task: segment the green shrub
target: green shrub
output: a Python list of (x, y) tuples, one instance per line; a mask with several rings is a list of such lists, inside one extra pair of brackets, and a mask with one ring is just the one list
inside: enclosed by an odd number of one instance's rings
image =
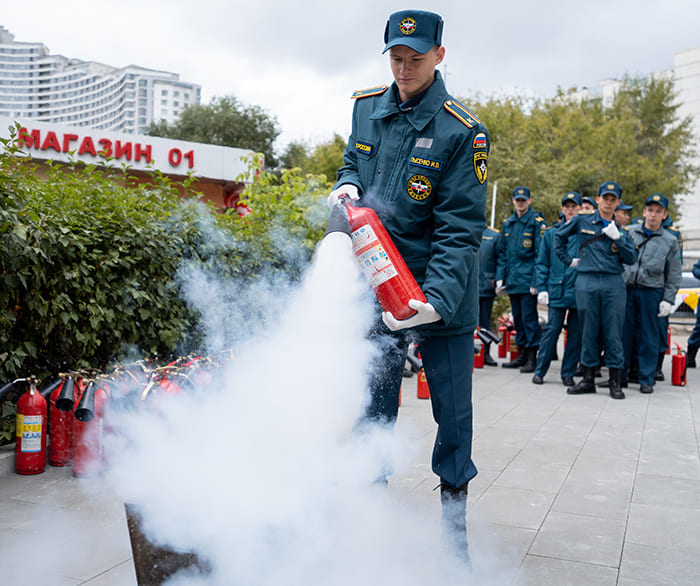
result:
[(287, 170), (279, 177), (250, 166), (259, 177), (246, 191), (247, 202), (254, 212), (244, 218), (215, 212), (198, 198), (191, 188), (191, 178), (184, 182), (185, 199), (167, 177), (154, 173), (151, 184), (131, 184), (124, 169), (114, 170), (81, 164), (50, 164), (46, 178), (39, 178), (36, 165), (14, 147), (12, 139), (7, 139), (0, 157), (0, 383), (31, 374), (41, 378), (69, 369), (88, 368), (100, 370), (134, 355), (165, 360), (199, 350), (203, 334), (197, 311), (183, 300), (177, 275), (183, 266), (203, 266), (220, 276), (240, 282), (253, 280), (270, 271), (295, 279), (306, 264), (326, 222), (327, 212), (322, 200), (329, 188), (323, 179)]

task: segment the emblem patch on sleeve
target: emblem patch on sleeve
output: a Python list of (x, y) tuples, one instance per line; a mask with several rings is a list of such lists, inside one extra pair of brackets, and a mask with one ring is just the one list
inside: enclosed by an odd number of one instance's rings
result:
[(484, 184), (487, 178), (487, 156), (486, 152), (480, 151), (474, 153), (474, 169), (476, 177), (480, 184)]
[(409, 195), (413, 200), (422, 201), (430, 196), (432, 189), (432, 185), (429, 179), (423, 175), (414, 175), (408, 180), (407, 189)]

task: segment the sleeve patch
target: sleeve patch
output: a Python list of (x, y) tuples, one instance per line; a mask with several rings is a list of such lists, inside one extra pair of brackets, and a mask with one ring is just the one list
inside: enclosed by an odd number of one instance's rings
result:
[(378, 86), (355, 91), (352, 95), (350, 99), (356, 99), (378, 95), (383, 94), (390, 87), (387, 85), (381, 85), (383, 86)]
[(454, 100), (447, 100), (444, 104), (445, 109), (453, 115), (466, 126), (471, 129), (480, 124), (481, 122), (473, 113), (460, 103)]

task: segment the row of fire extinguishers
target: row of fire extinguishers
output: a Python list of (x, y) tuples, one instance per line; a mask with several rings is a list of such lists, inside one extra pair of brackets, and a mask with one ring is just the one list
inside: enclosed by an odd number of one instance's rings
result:
[(107, 374), (90, 371), (76, 371), (58, 374), (58, 378), (43, 388), (39, 388), (39, 380), (33, 377), (16, 379), (0, 388), (0, 405), (23, 385), (29, 388), (17, 400), (15, 459), (15, 469), (18, 474), (29, 475), (43, 473), (47, 462), (52, 466), (72, 466), (72, 475), (79, 478), (97, 476), (110, 461), (105, 449), (107, 435), (115, 432), (119, 413), (150, 407), (157, 404), (158, 398), (190, 391), (204, 391), (212, 383), (216, 370), (232, 357), (232, 352), (227, 351), (215, 357), (182, 357), (164, 366), (157, 366), (145, 361), (119, 366)]

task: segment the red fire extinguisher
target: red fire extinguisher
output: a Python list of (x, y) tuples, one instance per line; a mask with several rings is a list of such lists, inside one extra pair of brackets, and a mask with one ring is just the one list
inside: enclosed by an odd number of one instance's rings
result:
[(68, 375), (62, 378), (61, 384), (51, 395), (49, 401), (49, 419), (50, 423), (49, 452), (49, 464), (58, 467), (67, 466), (72, 460), (73, 409), (76, 399), (76, 386), (72, 376)]
[(519, 348), (516, 342), (516, 331), (511, 329), (509, 336), (510, 360), (513, 361), (518, 357), (519, 353)]
[(672, 385), (677, 386), (686, 386), (686, 356), (679, 344), (676, 343), (677, 351), (672, 357)]
[(507, 327), (503, 322), (498, 328), (498, 333), (500, 340), (498, 344), (498, 358), (505, 358), (507, 354), (507, 349), (509, 338)]
[(343, 199), (347, 211), (351, 234), (353, 251), (363, 273), (368, 281), (384, 311), (392, 313), (397, 320), (405, 320), (417, 312), (408, 306), (408, 302), (411, 298), (426, 303), (427, 300), (374, 210), (363, 207), (355, 207), (348, 199)]
[(107, 392), (93, 380), (90, 380), (75, 407), (73, 424), (72, 461), (72, 476), (77, 477), (91, 477), (99, 474), (102, 467), (101, 461), (102, 453), (103, 419), (105, 405), (108, 399)]
[(46, 400), (36, 388), (38, 381), (30, 378), (25, 380), (30, 384), (29, 390), (20, 397), (17, 404), (16, 427), (15, 467), (17, 474), (28, 475), (43, 473), (46, 465), (47, 407)]
[(485, 352), (484, 345), (481, 340), (475, 331), (474, 338), (474, 357), (473, 368), (484, 368), (484, 356)]

